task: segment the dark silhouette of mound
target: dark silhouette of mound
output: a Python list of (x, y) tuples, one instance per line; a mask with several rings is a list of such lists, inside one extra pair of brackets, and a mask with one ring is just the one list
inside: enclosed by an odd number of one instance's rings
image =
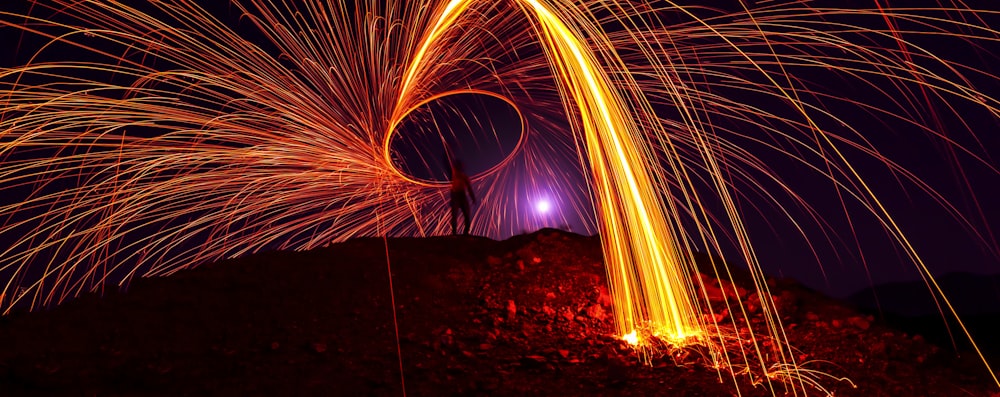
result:
[[(932, 315), (940, 316), (940, 308), (934, 301), (926, 283), (919, 281), (880, 284), (853, 294), (846, 299), (863, 310), (880, 311), (890, 314), (915, 317)], [(957, 272), (934, 278), (956, 311), (962, 315), (1000, 315), (1000, 275), (988, 275)]]
[[(965, 338), (957, 337), (962, 334), (961, 326), (950, 315), (942, 316), (942, 312), (949, 313), (943, 301), (935, 301), (925, 283), (921, 281), (882, 284), (862, 290), (846, 298), (863, 312), (874, 314), (893, 328), (923, 335), (933, 343), (962, 351), (971, 351), (972, 347)], [(958, 272), (934, 278), (951, 305), (958, 314), (966, 328), (968, 328), (990, 362), (1000, 362), (1000, 339), (995, 337), (1000, 330), (1000, 275), (989, 275)]]
[[(598, 238), (545, 230), (499, 242), (475, 237), (359, 239), (308, 252), (273, 252), (203, 266), (165, 278), (137, 280), (126, 292), (82, 297), (46, 312), (22, 313), (0, 318), (0, 390), (2, 395), (189, 396), (402, 395), (401, 365), (408, 395), (622, 395), (719, 396), (734, 395), (733, 377), (714, 371), (696, 358), (653, 357), (647, 366), (615, 336)], [(884, 326), (882, 322), (787, 280), (770, 280), (770, 291), (777, 301), (789, 339), (799, 353), (797, 360), (827, 373), (854, 381), (818, 380), (838, 396), (988, 396), (996, 390), (982, 363), (973, 354), (960, 355)], [(784, 395), (783, 387), (753, 386), (749, 376), (735, 376), (744, 396)], [(397, 318), (394, 323), (386, 258), (391, 266)], [(752, 304), (755, 294), (736, 294)]]

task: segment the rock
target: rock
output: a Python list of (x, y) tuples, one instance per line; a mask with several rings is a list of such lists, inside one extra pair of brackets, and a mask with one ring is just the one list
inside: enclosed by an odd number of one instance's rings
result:
[(550, 317), (555, 315), (555, 310), (548, 306), (543, 306), (542, 309), (543, 314)]
[(487, 263), (491, 266), (498, 266), (502, 264), (502, 262), (501, 258), (492, 255), (487, 257)]
[(835, 328), (839, 328), (843, 325), (843, 321), (839, 319), (835, 319), (831, 321), (831, 326)]
[(724, 300), (724, 294), (723, 290), (713, 285), (708, 284), (704, 284), (703, 288), (704, 288), (706, 296), (707, 296), (709, 301), (714, 302), (720, 302)]
[(556, 298), (556, 294), (552, 292), (548, 292), (546, 295), (546, 299), (554, 299)]
[(722, 290), (729, 299), (736, 300), (744, 298), (747, 294), (747, 290), (741, 287), (737, 287), (737, 286), (725, 280), (718, 280), (718, 288)]
[(601, 284), (599, 291), (598, 304), (607, 307), (611, 307), (613, 302), (607, 287)]
[(327, 344), (322, 342), (316, 342), (312, 344), (312, 349), (317, 353), (323, 353), (327, 351)]
[(523, 366), (531, 368), (536, 368), (541, 366), (546, 363), (545, 357), (538, 355), (529, 355), (521, 358), (520, 362)]
[(712, 315), (712, 319), (715, 324), (718, 324), (722, 322), (728, 317), (729, 312), (728, 308), (723, 308), (723, 310), (719, 313)]
[(280, 343), (276, 341), (272, 342), (271, 342), (270, 346), (271, 350), (277, 350), (279, 347), (280, 349)]
[(569, 350), (563, 349), (559, 349), (558, 352), (561, 357), (566, 358), (569, 356)]
[(512, 322), (515, 318), (517, 313), (517, 307), (514, 301), (515, 300), (508, 300), (507, 307), (506, 306), (507, 314), (507, 320)]
[(536, 256), (537, 257), (532, 257), (532, 261), (531, 259), (532, 264), (539, 264), (543, 261), (542, 260), (541, 258)]
[(848, 318), (847, 323), (852, 326), (862, 330), (868, 330), (870, 327), (870, 322), (864, 318), (859, 316), (856, 316)]
[(601, 320), (605, 319), (605, 314), (603, 309), (600, 304), (590, 305), (586, 310), (586, 315), (592, 319)]
[(882, 354), (886, 354), (888, 350), (888, 346), (886, 342), (884, 341), (878, 341), (880, 342), (873, 343), (871, 346), (871, 353), (874, 354), (880, 355)]
[(755, 313), (761, 309), (761, 299), (757, 292), (751, 294), (747, 300), (746, 305), (747, 311), (751, 313)]
[(454, 343), (454, 339), (452, 334), (452, 330), (449, 328), (444, 331), (440, 336), (438, 341), (435, 342), (436, 348), (439, 348), (439, 346), (449, 346)]
[(708, 285), (714, 283), (714, 278), (711, 277), (704, 273), (698, 272), (698, 277), (700, 280), (701, 284)]
[(817, 321), (819, 320), (819, 316), (815, 313), (811, 312), (808, 312), (806, 315), (806, 320), (811, 321)]
[(568, 308), (564, 308), (561, 314), (561, 316), (568, 321), (572, 322), (575, 316)]

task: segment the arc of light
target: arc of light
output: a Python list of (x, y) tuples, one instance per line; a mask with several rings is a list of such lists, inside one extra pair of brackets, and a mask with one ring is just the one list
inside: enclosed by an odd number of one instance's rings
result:
[[(644, 150), (636, 122), (626, 113), (624, 102), (598, 64), (594, 54), (558, 16), (537, 0), (518, 0), (519, 5), (539, 22), (542, 42), (553, 70), (571, 96), (580, 116), (598, 199), (596, 205), (600, 219), (602, 244), (612, 291), (617, 327), (621, 335), (632, 334), (640, 327), (651, 327), (653, 332), (677, 341), (700, 334), (704, 327), (699, 321), (692, 299), (693, 293), (684, 281), (685, 263), (678, 250), (677, 241), (666, 224), (663, 204), (654, 189), (655, 185), (647, 169), (649, 150)], [(424, 68), (423, 61), (433, 44), (475, 0), (452, 0), (443, 9), (442, 13), (419, 47), (405, 74), (391, 126), (396, 125), (407, 112), (401, 110), (414, 94), (418, 74)]]

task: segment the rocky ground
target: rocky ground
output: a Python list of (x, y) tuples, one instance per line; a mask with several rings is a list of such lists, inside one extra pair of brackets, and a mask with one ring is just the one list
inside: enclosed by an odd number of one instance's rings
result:
[[(698, 355), (655, 355), (644, 361), (615, 336), (598, 239), (550, 230), (499, 241), (473, 237), (359, 239), (308, 252), (275, 252), (204, 266), (166, 278), (136, 280), (126, 292), (83, 297), (46, 312), (22, 313), (0, 318), (0, 395), (181, 396), (403, 395), (426, 396), (461, 395), (516, 395), (731, 396), (738, 386), (742, 396), (787, 395), (782, 383), (759, 383), (749, 375), (734, 375), (709, 368)], [(875, 319), (785, 279), (768, 282), (798, 361), (837, 378), (818, 378), (819, 383), (837, 396), (1000, 396), (982, 362), (973, 354), (960, 354), (890, 327)], [(759, 299), (736, 275), (736, 287), (706, 276), (708, 300), (740, 299), (748, 309), (749, 323), (761, 325)]]

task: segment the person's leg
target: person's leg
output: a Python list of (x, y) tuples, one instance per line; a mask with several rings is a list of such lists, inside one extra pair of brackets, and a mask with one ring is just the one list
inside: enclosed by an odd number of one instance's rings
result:
[(470, 207), (467, 200), (462, 203), (461, 208), (462, 213), (464, 222), (464, 234), (467, 235), (470, 233), (471, 224), (471, 220)]
[(453, 200), (450, 211), (450, 223), (452, 234), (452, 235), (456, 235), (457, 234), (456, 225), (457, 209), (457, 205), (456, 205)]

